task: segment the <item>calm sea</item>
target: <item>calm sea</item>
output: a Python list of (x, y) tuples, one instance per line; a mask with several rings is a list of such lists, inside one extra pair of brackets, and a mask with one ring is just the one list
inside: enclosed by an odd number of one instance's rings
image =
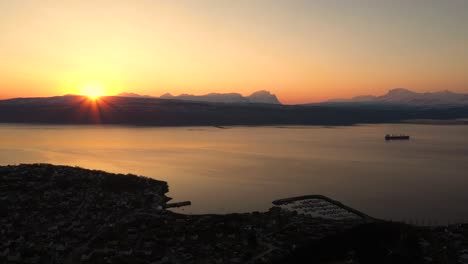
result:
[[(132, 173), (167, 181), (174, 201), (190, 200), (194, 205), (184, 209), (184, 213), (218, 213), (266, 210), (274, 199), (309, 194), (324, 194), (375, 217), (423, 224), (450, 223), (468, 221), (468, 126), (451, 126), (394, 124), (384, 125), (341, 127), (230, 127), (226, 129), (209, 127), (151, 128), (94, 126), (0, 125), (0, 165), (27, 163), (48, 163), (68, 165), (119, 173)], [(383, 138), (386, 133), (404, 133), (412, 136), (412, 140), (386, 142)]]

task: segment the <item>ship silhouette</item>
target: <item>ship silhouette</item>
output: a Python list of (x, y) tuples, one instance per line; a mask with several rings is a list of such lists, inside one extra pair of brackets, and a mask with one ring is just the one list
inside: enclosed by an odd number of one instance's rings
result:
[(385, 136), (385, 140), (409, 140), (410, 138), (410, 136), (409, 135), (405, 135), (399, 134), (401, 135), (394, 135), (388, 134)]

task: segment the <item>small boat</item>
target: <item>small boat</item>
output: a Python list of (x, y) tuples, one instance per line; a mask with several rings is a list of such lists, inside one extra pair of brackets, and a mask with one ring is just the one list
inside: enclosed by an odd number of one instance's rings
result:
[(409, 140), (410, 138), (410, 136), (408, 135), (391, 135), (387, 134), (385, 137), (385, 140)]

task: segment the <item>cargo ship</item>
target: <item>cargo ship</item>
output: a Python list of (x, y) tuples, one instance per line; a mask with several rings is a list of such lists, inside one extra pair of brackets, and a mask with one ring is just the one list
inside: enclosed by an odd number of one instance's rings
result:
[(410, 136), (408, 135), (391, 135), (387, 134), (385, 137), (385, 140), (409, 140), (410, 138)]

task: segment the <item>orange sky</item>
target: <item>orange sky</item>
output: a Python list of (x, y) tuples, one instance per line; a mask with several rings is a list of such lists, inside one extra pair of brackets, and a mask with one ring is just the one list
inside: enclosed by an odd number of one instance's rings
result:
[(468, 2), (463, 0), (443, 1), (398, 1), (360, 1), (319, 0), (315, 1), (247, 0), (232, 1), (216, 0), (153, 1), (147, 0), (70, 1), (48, 0), (38, 1), (32, 0), (0, 1), (0, 98), (61, 95), (69, 93), (82, 93), (90, 87), (101, 87), (104, 94), (111, 95), (125, 91), (158, 96), (166, 92), (200, 94), (212, 92), (238, 92), (245, 95), (263, 89), (273, 92), (285, 103), (301, 103), (366, 94), (382, 94), (395, 87), (403, 87), (418, 91), (449, 90), (468, 93), (468, 30)]

